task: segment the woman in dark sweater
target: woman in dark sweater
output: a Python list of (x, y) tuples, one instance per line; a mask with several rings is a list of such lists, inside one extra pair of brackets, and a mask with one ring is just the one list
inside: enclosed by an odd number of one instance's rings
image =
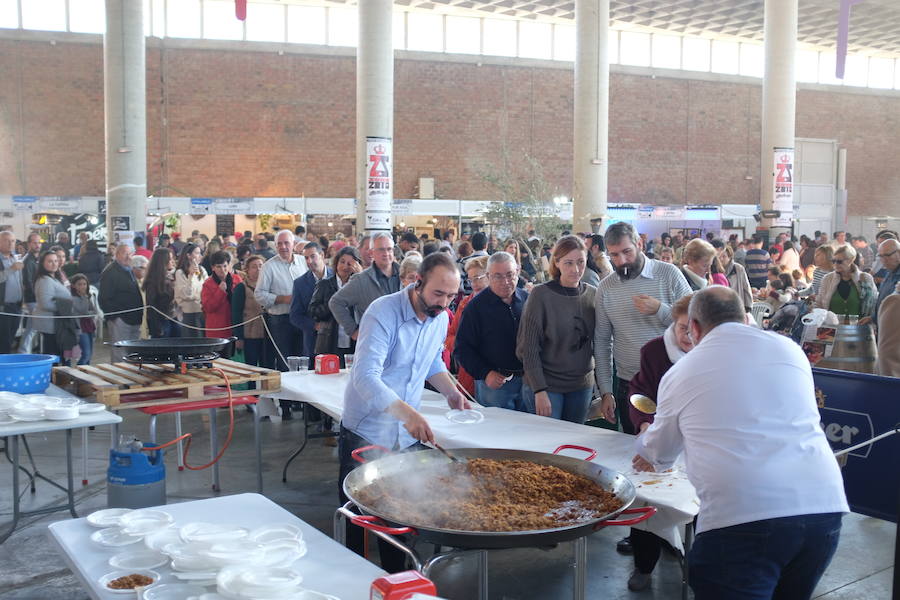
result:
[[(681, 298), (671, 306), (672, 322), (663, 335), (648, 342), (641, 348), (640, 355), (641, 359), (640, 370), (630, 381), (630, 393), (643, 395), (656, 402), (659, 385), (666, 372), (693, 347), (689, 334), (688, 310), (691, 294)], [(650, 585), (652, 572), (659, 558), (663, 541), (656, 535), (643, 530), (631, 529), (630, 539), (633, 551), (635, 568), (628, 582), (628, 590), (637, 591), (645, 589)], [(633, 405), (629, 404), (629, 415), (635, 430), (641, 433), (648, 428), (654, 419), (654, 415), (638, 411)]]
[(179, 337), (180, 327), (175, 319), (174, 310), (174, 274), (175, 262), (173, 254), (168, 248), (160, 247), (155, 250), (152, 256), (142, 285), (145, 293), (146, 307), (146, 321), (150, 338)]
[(105, 257), (100, 253), (96, 240), (88, 240), (84, 248), (79, 251), (78, 271), (86, 276), (90, 284), (96, 286), (99, 282), (101, 273), (106, 265)]
[(534, 393), (534, 404), (536, 414), (583, 424), (590, 405), (593, 387), (593, 339), (595, 324), (594, 300), (596, 288), (581, 281), (586, 265), (586, 249), (582, 240), (576, 236), (565, 236), (559, 240), (554, 248), (550, 262), (551, 282), (534, 287), (524, 308), (517, 336), (517, 355), (523, 363), (525, 381)]
[(354, 353), (356, 342), (343, 330), (335, 319), (328, 305), (329, 301), (334, 294), (349, 281), (350, 277), (362, 270), (362, 261), (355, 247), (345, 246), (338, 251), (333, 260), (333, 267), (334, 275), (318, 282), (314, 290), (307, 312), (315, 321), (318, 334), (316, 339), (315, 354), (335, 354), (339, 356), (343, 368), (345, 355)]

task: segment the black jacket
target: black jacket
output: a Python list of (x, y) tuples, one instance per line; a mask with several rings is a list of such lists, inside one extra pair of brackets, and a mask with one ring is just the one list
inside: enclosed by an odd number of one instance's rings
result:
[(24, 261), (23, 275), (22, 278), (24, 298), (25, 303), (35, 303), (36, 299), (34, 287), (38, 265), (38, 258), (29, 252)]
[[(143, 298), (137, 283), (132, 274), (113, 260), (103, 271), (100, 277), (99, 294), (99, 302), (102, 312), (108, 313), (144, 307)], [(136, 311), (107, 318), (119, 317), (126, 323), (130, 325), (140, 325), (142, 321), (143, 311)]]
[[(329, 300), (338, 290), (336, 273), (330, 277), (320, 280), (316, 285), (306, 312), (320, 327), (316, 339), (315, 354), (338, 354), (337, 344), (339, 327), (329, 307)], [(351, 353), (355, 347), (355, 340), (351, 340)]]
[(523, 308), (528, 297), (528, 293), (521, 289), (516, 289), (513, 302), (508, 305), (488, 288), (470, 300), (462, 314), (457, 333), (454, 351), (455, 358), (475, 380), (483, 380), (491, 370), (495, 370), (505, 375), (522, 375), (523, 367), (516, 353), (516, 339)]
[(105, 260), (103, 255), (97, 250), (90, 250), (84, 249), (79, 253), (78, 270), (87, 277), (91, 285), (97, 285), (100, 280), (104, 267)]

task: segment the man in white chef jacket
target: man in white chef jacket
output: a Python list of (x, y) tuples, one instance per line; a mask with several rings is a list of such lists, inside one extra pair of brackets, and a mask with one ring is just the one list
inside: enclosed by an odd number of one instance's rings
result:
[(810, 365), (800, 347), (788, 338), (744, 325), (744, 308), (738, 295), (727, 287), (713, 286), (695, 294), (690, 305), (690, 326), (695, 348), (669, 370), (660, 383), (655, 421), (635, 442), (637, 453), (633, 461), (636, 470), (666, 470), (684, 451), (687, 474), (701, 500), (696, 539), (688, 557), (689, 578), (696, 600), (808, 600), (836, 550), (843, 513), (849, 511), (837, 462), (821, 428)]

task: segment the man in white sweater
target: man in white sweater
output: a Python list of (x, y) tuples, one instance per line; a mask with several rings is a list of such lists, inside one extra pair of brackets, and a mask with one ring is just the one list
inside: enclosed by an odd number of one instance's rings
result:
[(701, 502), (696, 540), (688, 557), (690, 583), (696, 600), (809, 599), (833, 556), (838, 542), (843, 512), (849, 512), (840, 471), (820, 424), (811, 369), (802, 349), (789, 338), (744, 325), (744, 308), (735, 291), (717, 285), (694, 294), (689, 311), (691, 334), (696, 346), (667, 372), (660, 383), (654, 423), (636, 439), (635, 470), (658, 471), (670, 468), (683, 451), (688, 477), (697, 490)]

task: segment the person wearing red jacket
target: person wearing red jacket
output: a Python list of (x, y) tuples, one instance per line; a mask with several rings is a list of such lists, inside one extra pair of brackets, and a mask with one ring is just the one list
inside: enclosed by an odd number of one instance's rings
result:
[(243, 281), (240, 276), (232, 272), (230, 253), (223, 251), (217, 251), (210, 256), (211, 276), (207, 278), (202, 287), (201, 296), (201, 305), (205, 317), (206, 333), (208, 337), (228, 338), (232, 333), (231, 305), (233, 289)]

